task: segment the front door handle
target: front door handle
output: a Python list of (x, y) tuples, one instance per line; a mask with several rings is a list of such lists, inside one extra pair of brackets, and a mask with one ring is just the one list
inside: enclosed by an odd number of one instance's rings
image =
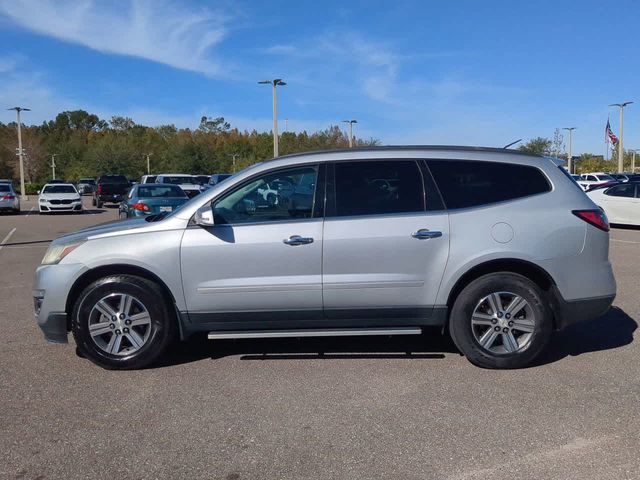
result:
[(427, 229), (421, 229), (411, 235), (413, 238), (422, 239), (426, 239), (437, 238), (442, 236), (442, 232), (438, 231), (431, 231)]
[(313, 243), (314, 239), (310, 237), (302, 237), (298, 235), (294, 235), (287, 238), (289, 239), (284, 239), (283, 242), (284, 243), (291, 246), (303, 245)]

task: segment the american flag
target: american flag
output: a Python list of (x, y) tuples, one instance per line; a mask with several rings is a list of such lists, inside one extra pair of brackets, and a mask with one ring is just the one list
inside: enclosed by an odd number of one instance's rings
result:
[(609, 120), (608, 120), (606, 125), (605, 132), (605, 143), (610, 143), (614, 145), (614, 146), (618, 143), (618, 139), (613, 132), (611, 128)]

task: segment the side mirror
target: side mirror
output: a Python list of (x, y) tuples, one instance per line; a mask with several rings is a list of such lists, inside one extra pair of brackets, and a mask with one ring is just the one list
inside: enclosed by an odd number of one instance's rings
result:
[(195, 224), (204, 227), (209, 227), (214, 226), (214, 217), (213, 210), (210, 204), (206, 204), (198, 209), (195, 214), (194, 217)]
[(38, 196), (41, 192), (41, 190), (37, 190), (37, 191)]

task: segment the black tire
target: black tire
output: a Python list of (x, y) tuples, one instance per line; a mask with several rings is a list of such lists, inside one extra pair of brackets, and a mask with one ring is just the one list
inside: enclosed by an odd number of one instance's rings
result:
[[(522, 275), (506, 272), (500, 272), (485, 275), (473, 281), (462, 290), (456, 299), (452, 309), (449, 321), (449, 329), (452, 340), (458, 348), (467, 358), (470, 362), (479, 367), (495, 369), (509, 369), (522, 368), (531, 364), (547, 345), (551, 337), (553, 330), (552, 314), (543, 292), (536, 284)], [(511, 292), (521, 297), (528, 302), (534, 317), (535, 326), (527, 345), (511, 353), (495, 353), (482, 347), (474, 335), (471, 319), (475, 309), (483, 298), (494, 292)]]
[(92, 197), (92, 206), (96, 206), (96, 199), (95, 197), (96, 196)]
[(99, 200), (97, 200), (96, 203), (96, 207), (99, 209), (101, 209), (103, 205), (103, 203)]
[[(176, 328), (175, 314), (166, 300), (166, 296), (161, 288), (155, 283), (143, 278), (131, 275), (113, 275), (98, 280), (89, 285), (79, 296), (73, 308), (71, 320), (72, 331), (75, 341), (80, 353), (97, 365), (107, 369), (137, 369), (147, 367), (156, 361), (166, 350), (173, 339)], [(90, 314), (95, 304), (108, 295), (119, 293), (129, 295), (136, 298), (147, 309), (150, 319), (148, 339), (140, 348), (132, 353), (125, 352), (121, 355), (109, 353), (98, 346), (89, 333), (89, 320)]]
[(120, 220), (124, 220), (128, 218), (126, 213), (124, 211), (120, 211), (119, 214), (119, 218)]

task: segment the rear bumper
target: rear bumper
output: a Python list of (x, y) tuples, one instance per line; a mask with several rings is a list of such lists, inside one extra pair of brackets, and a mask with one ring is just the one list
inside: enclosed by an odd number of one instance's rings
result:
[(552, 293), (554, 298), (552, 304), (556, 322), (556, 328), (559, 330), (580, 322), (587, 321), (598, 317), (606, 313), (610, 308), (615, 298), (615, 294), (611, 295), (568, 301), (564, 299), (556, 287), (554, 285)]

